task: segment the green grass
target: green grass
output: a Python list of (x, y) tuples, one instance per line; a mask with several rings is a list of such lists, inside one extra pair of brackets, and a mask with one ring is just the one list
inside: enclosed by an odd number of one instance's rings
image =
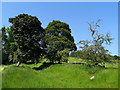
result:
[(85, 61), (81, 60), (83, 59), (73, 57), (69, 57), (69, 59), (68, 57), (69, 63), (76, 63), (74, 62), (79, 63), (85, 63)]
[[(52, 65), (49, 67), (42, 70), (35, 70), (31, 68), (36, 67), (40, 67), (38, 66), (43, 64), (39, 63), (37, 64), (32, 65), (34, 64), (28, 65), (24, 64), (23, 63), (24, 67), (15, 67), (15, 65), (10, 65), (3, 70), (2, 73), (2, 87), (5, 88), (118, 88), (118, 70), (117, 63), (116, 63), (112, 65), (108, 63), (106, 63), (106, 68), (96, 67), (94, 67), (90, 68), (85, 65), (81, 64), (59, 64)], [(90, 77), (94, 75), (95, 77), (95, 79), (94, 80), (90, 80)], [(71, 61), (76, 58), (69, 58), (69, 61), (73, 62)]]

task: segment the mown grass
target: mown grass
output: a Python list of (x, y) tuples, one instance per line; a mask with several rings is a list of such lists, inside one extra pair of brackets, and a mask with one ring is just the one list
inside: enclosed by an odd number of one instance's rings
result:
[[(37, 67), (42, 64), (41, 63), (32, 65), (34, 64), (28, 65), (24, 64), (23, 63), (24, 67), (15, 67), (15, 65), (11, 65), (5, 68), (2, 72), (2, 87), (5, 88), (118, 88), (118, 70), (117, 63), (116, 63), (112, 65), (108, 63), (106, 63), (106, 68), (98, 67), (89, 67), (85, 64), (57, 64), (52, 65), (49, 67), (42, 70), (35, 70), (31, 68)], [(95, 76), (94, 80), (90, 80), (91, 75), (92, 76)], [(72, 59), (74, 59), (75, 58), (70, 59), (69, 57), (69, 61), (72, 63)], [(113, 67), (115, 68), (112, 68)]]

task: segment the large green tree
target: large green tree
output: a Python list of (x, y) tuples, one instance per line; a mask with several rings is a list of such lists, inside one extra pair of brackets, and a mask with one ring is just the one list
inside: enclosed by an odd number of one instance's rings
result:
[(21, 14), (17, 16), (14, 17), (16, 18), (9, 18), (9, 22), (12, 23), (11, 30), (12, 30), (14, 39), (17, 44), (18, 47), (17, 48), (16, 52), (14, 52), (13, 57), (18, 61), (18, 65), (16, 66), (19, 66), (20, 65), (22, 61), (33, 60), (37, 60), (37, 62), (39, 58), (43, 51), (42, 44), (43, 46), (42, 41), (44, 39), (42, 39), (44, 36), (44, 30), (41, 26), (41, 23), (36, 16), (32, 16), (27, 14)]
[(58, 63), (62, 63), (60, 62), (60, 58), (58, 58), (57, 52), (59, 52), (65, 49), (66, 48), (70, 49), (70, 51), (75, 51), (77, 49), (75, 43), (74, 44), (74, 39), (72, 35), (71, 34), (71, 29), (70, 29), (68, 24), (64, 23), (65, 22), (57, 21), (53, 20), (53, 21), (49, 23), (47, 27), (45, 29), (45, 40), (47, 48), (46, 49), (46, 54), (47, 58), (51, 61), (52, 64), (56, 59), (58, 62)]

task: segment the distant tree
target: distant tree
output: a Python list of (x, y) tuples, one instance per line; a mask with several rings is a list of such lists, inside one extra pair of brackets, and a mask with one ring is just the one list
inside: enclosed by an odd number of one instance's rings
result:
[(21, 14), (19, 15), (14, 18), (9, 18), (9, 22), (12, 23), (11, 29), (13, 34), (14, 39), (17, 44), (17, 49), (15, 53), (14, 51), (13, 57), (16, 57), (16, 59), (14, 60), (18, 61), (18, 65), (17, 65), (18, 67), (21, 63), (21, 62), (29, 60), (35, 60), (37, 61), (42, 53), (43, 52), (43, 48), (42, 45), (43, 47), (42, 40), (44, 39), (42, 39), (44, 36), (44, 30), (41, 26), (41, 23), (36, 16), (32, 16), (27, 14)]
[(120, 58), (119, 56), (115, 55), (113, 57), (114, 60), (119, 60)]
[(80, 50), (76, 51), (71, 52), (70, 57), (74, 57), (84, 59), (84, 52)]
[(92, 35), (92, 40), (88, 40), (84, 41), (84, 40), (79, 42), (78, 44), (82, 44), (83, 45), (79, 48), (82, 48), (82, 50), (84, 53), (85, 60), (86, 58), (89, 62), (90, 59), (93, 64), (94, 65), (98, 65), (100, 63), (104, 65), (105, 63), (103, 62), (107, 61), (108, 56), (107, 58), (106, 56), (108, 55), (106, 55), (109, 51), (104, 48), (103, 43), (110, 44), (111, 44), (111, 40), (113, 40), (113, 37), (112, 39), (109, 33), (108, 33), (104, 36), (103, 34), (99, 34), (97, 30), (98, 27), (101, 27), (97, 24), (100, 22), (100, 18), (95, 24), (93, 23), (94, 24), (88, 23), (89, 25), (89, 30), (92, 32), (91, 37)]
[(75, 51), (77, 49), (75, 43), (74, 44), (74, 39), (72, 35), (71, 34), (71, 29), (70, 29), (68, 24), (64, 23), (65, 22), (57, 21), (53, 20), (53, 21), (49, 23), (47, 27), (45, 29), (45, 34), (46, 32), (45, 37), (46, 44), (47, 46), (46, 51), (46, 55), (47, 57), (50, 61), (52, 63), (57, 59), (58, 63), (61, 63), (60, 59), (59, 59), (55, 57), (57, 57), (57, 52), (63, 51), (66, 47), (67, 48), (71, 50), (69, 51)]
[(78, 57), (78, 55), (77, 51), (74, 51), (70, 53), (70, 57)]

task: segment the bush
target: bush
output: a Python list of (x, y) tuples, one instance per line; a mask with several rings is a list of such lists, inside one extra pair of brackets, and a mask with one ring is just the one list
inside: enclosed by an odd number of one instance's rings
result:
[(60, 51), (57, 52), (57, 56), (59, 60), (59, 62), (57, 63), (66, 62), (68, 61), (68, 57), (69, 55), (70, 49), (66, 48), (64, 50)]

